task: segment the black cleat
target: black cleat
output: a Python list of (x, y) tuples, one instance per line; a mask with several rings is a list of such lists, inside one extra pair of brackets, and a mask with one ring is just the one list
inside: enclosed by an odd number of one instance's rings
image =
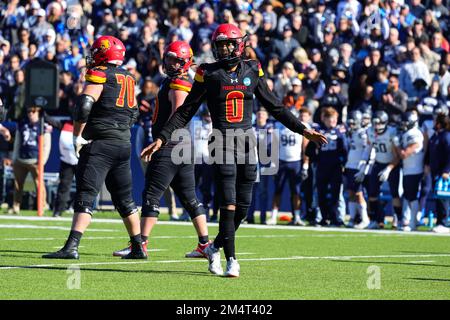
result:
[(144, 250), (142, 244), (137, 245), (139, 246), (132, 246), (131, 252), (124, 256), (122, 256), (122, 259), (146, 259), (148, 258), (147, 254)]
[(64, 249), (64, 248), (56, 252), (46, 254), (42, 256), (42, 258), (49, 259), (79, 259), (79, 257), (78, 250), (74, 248), (75, 249)]

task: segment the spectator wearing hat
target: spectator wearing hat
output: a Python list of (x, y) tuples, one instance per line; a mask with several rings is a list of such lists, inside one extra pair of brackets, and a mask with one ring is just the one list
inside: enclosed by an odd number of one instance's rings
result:
[(298, 110), (303, 107), (303, 106), (305, 102), (305, 97), (303, 92), (302, 91), (302, 83), (300, 79), (296, 78), (294, 78), (291, 82), (292, 89), (291, 89), (283, 99), (283, 104), (287, 107), (291, 108), (292, 107)]
[(314, 102), (315, 108), (319, 107), (318, 106), (318, 101), (322, 99), (323, 95), (325, 94), (326, 86), (323, 80), (321, 79), (319, 70), (318, 70), (316, 65), (312, 64), (306, 70), (305, 78), (302, 82), (305, 95), (307, 102), (310, 100), (316, 101)]
[(293, 33), (292, 32), (292, 27), (289, 25), (284, 25), (282, 39), (275, 39), (273, 42), (273, 49), (274, 53), (278, 54), (282, 62), (288, 60), (292, 58), (292, 54), (295, 49), (300, 46), (299, 42), (292, 37)]
[(119, 29), (127, 23), (128, 19), (127, 15), (125, 13), (123, 4), (122, 4), (118, 2), (114, 5), (113, 10), (114, 20), (116, 24)]
[(258, 37), (258, 41), (261, 47), (264, 51), (266, 55), (268, 55), (272, 52), (273, 48), (273, 40), (275, 37), (275, 32), (273, 31), (272, 24), (272, 20), (267, 16), (263, 17), (263, 21), (262, 26), (258, 29), (256, 33)]
[(249, 14), (241, 13), (237, 16), (237, 17), (236, 21), (240, 30), (241, 30), (241, 33), (245, 35), (245, 34), (249, 34), (251, 33), (251, 29), (249, 24), (251, 20), (251, 18), (247, 15)]
[[(36, 187), (38, 186), (38, 138), (40, 134), (40, 124), (39, 117), (40, 107), (36, 106), (33, 106), (27, 109), (27, 116), (18, 123), (15, 136), (13, 156), (14, 186), (14, 201), (12, 210), (14, 214), (19, 214), (24, 184), (28, 173), (31, 173)], [(46, 124), (44, 135), (43, 164), (45, 164), (49, 157), (51, 146), (51, 127)], [(46, 206), (46, 192), (44, 187), (42, 192), (44, 208)]]
[(117, 37), (119, 33), (119, 29), (113, 15), (113, 13), (110, 8), (106, 8), (103, 12), (102, 22), (99, 27), (97, 33), (98, 34), (105, 35), (109, 35)]
[(337, 40), (335, 37), (335, 28), (333, 24), (329, 24), (324, 28), (323, 33), (323, 42), (321, 45), (322, 51), (325, 57), (326, 55), (327, 57), (328, 52), (333, 49), (337, 49), (339, 45)]
[(332, 80), (329, 85), (326, 92), (323, 97), (320, 101), (320, 107), (314, 115), (315, 122), (320, 122), (320, 112), (325, 108), (329, 107), (333, 107), (339, 114), (338, 119), (338, 123), (342, 123), (342, 118), (344, 109), (348, 107), (348, 97), (344, 96), (341, 91), (341, 83), (337, 80)]
[(289, 2), (284, 5), (284, 9), (282, 13), (279, 17), (278, 20), (277, 29), (277, 33), (281, 35), (283, 32), (283, 30), (284, 26), (291, 23), (291, 16), (294, 11), (294, 5), (291, 3)]
[(319, 0), (317, 4), (317, 8), (314, 10), (312, 15), (309, 19), (308, 24), (311, 29), (311, 39), (314, 45), (319, 46), (324, 42), (324, 25), (326, 26), (335, 21), (335, 16), (332, 10), (327, 9), (325, 0)]
[(46, 33), (43, 37), (38, 43), (39, 43), (38, 49), (36, 55), (37, 56), (41, 58), (45, 58), (47, 52), (50, 48), (54, 48), (55, 45), (56, 35), (55, 31), (52, 29), (48, 29)]
[(281, 72), (278, 76), (274, 83), (274, 90), (273, 90), (276, 96), (281, 100), (285, 97), (288, 91), (292, 89), (291, 83), (292, 79), (296, 77), (298, 75), (297, 74), (292, 63), (288, 61), (286, 61), (283, 65)]
[(420, 48), (416, 47), (411, 52), (411, 61), (403, 65), (400, 72), (399, 78), (400, 84), (400, 88), (410, 97), (418, 98), (418, 93), (416, 87), (414, 86), (414, 82), (419, 79), (424, 80), (427, 86), (431, 83), (431, 79), (429, 71), (427, 66), (423, 60)]
[(46, 21), (46, 14), (45, 10), (41, 8), (41, 9), (38, 10), (36, 24), (32, 26), (31, 27), (30, 29), (33, 35), (34, 39), (39, 40), (39, 41), (49, 34), (49, 30), (52, 30), (54, 33), (54, 29), (52, 25)]
[(358, 20), (362, 12), (362, 6), (360, 2), (356, 0), (342, 0), (338, 2), (337, 9), (336, 8), (337, 16), (337, 21), (339, 21), (343, 15), (346, 15), (349, 19), (354, 20)]

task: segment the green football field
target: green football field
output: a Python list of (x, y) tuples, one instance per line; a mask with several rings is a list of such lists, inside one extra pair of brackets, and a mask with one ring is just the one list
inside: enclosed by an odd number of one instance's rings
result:
[[(426, 232), (404, 234), (390, 231), (365, 231), (359, 232), (343, 229), (254, 226), (244, 225), (237, 233), (237, 257), (241, 267), (241, 277), (233, 279), (218, 277), (208, 273), (206, 259), (184, 259), (184, 253), (192, 250), (196, 244), (196, 236), (191, 224), (164, 221), (157, 225), (150, 241), (149, 261), (124, 261), (112, 256), (112, 251), (124, 247), (128, 240), (124, 227), (114, 214), (97, 214), (81, 242), (80, 260), (45, 260), (41, 258), (42, 254), (59, 249), (63, 244), (70, 228), (70, 216), (64, 219), (38, 218), (29, 215), (17, 217), (0, 214), (0, 299), (190, 299), (194, 300), (219, 299), (450, 299), (450, 235), (438, 235)], [(210, 224), (210, 235), (217, 233), (217, 224)]]

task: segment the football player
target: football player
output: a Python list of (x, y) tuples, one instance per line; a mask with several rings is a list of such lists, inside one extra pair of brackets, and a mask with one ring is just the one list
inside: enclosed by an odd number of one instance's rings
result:
[[(243, 59), (245, 44), (245, 38), (237, 26), (230, 24), (222, 24), (217, 27), (212, 36), (213, 51), (216, 63), (202, 64), (197, 70), (193, 87), (183, 105), (179, 107), (153, 143), (142, 152), (143, 160), (149, 160), (152, 154), (168, 142), (174, 130), (184, 127), (196, 113), (202, 102), (206, 100), (212, 118), (213, 128), (222, 133), (222, 138), (228, 142), (224, 146), (223, 155), (228, 159), (234, 159), (233, 163), (223, 163), (223, 159), (217, 159), (215, 166), (217, 189), (219, 193), (220, 207), (219, 233), (212, 244), (206, 250), (209, 262), (209, 270), (215, 274), (222, 274), (219, 249), (223, 246), (227, 262), (227, 267), (224, 275), (230, 277), (238, 277), (240, 273), (240, 268), (235, 256), (235, 233), (247, 213), (252, 197), (252, 189), (256, 176), (257, 163), (250, 163), (249, 159), (255, 159), (254, 148), (247, 145), (246, 152), (238, 152), (235, 141), (242, 140), (235, 136), (231, 137), (225, 133), (230, 129), (234, 134), (238, 128), (254, 136), (252, 141), (256, 141), (251, 126), (254, 94), (263, 106), (278, 120), (294, 132), (298, 132), (314, 142), (321, 144), (326, 143), (326, 137), (312, 130), (305, 129), (304, 125), (281, 104), (270, 90), (264, 78), (264, 73), (257, 61)], [(238, 164), (236, 160), (238, 156), (245, 157), (244, 163)]]
[[(198, 235), (198, 246), (193, 252), (186, 255), (186, 257), (205, 257), (204, 250), (208, 245), (208, 232), (204, 207), (198, 200), (195, 191), (195, 174), (193, 162), (187, 163), (175, 164), (171, 158), (174, 147), (181, 142), (169, 140), (165, 145), (156, 152), (146, 170), (145, 188), (143, 192), (143, 203), (141, 216), (142, 238), (146, 251), (149, 236), (158, 219), (160, 200), (166, 190), (170, 185), (186, 210), (191, 218)], [(163, 62), (166, 76), (159, 89), (152, 121), (152, 135), (155, 140), (159, 135), (162, 129), (175, 110), (182, 105), (192, 86), (187, 75), (193, 61), (193, 53), (191, 47), (185, 41), (174, 41), (165, 48)], [(130, 247), (114, 252), (113, 256), (123, 256), (129, 253)]]
[[(274, 226), (277, 222), (277, 216), (280, 205), (281, 197), (286, 182), (288, 182), (291, 196), (292, 211), (294, 216), (293, 223), (295, 225), (304, 226), (305, 224), (300, 217), (300, 189), (301, 175), (302, 164), (301, 166), (302, 155), (306, 143), (302, 136), (299, 134), (290, 130), (279, 122), (275, 122), (275, 135), (279, 142), (279, 169), (275, 177), (275, 191), (273, 201), (271, 219), (266, 223)], [(296, 112), (295, 108), (291, 108), (291, 112)]]
[[(347, 162), (345, 166), (345, 173), (347, 180), (347, 185), (349, 196), (348, 205), (350, 217), (350, 220), (346, 227), (355, 227), (359, 229), (363, 229), (367, 227), (370, 221), (369, 220), (367, 212), (367, 204), (364, 197), (362, 183), (367, 173), (368, 166), (366, 166), (365, 155), (368, 151), (368, 141), (367, 130), (362, 126), (363, 114), (358, 110), (354, 110), (349, 115), (347, 119), (349, 152)], [(358, 212), (361, 216), (361, 222), (355, 226), (355, 219)]]
[(403, 196), (407, 202), (410, 213), (410, 221), (409, 225), (402, 225), (402, 221), (398, 221), (398, 230), (410, 231), (416, 229), (417, 221), (416, 221), (419, 210), (419, 196), (418, 198), (419, 189), (423, 174), (424, 164), (424, 136), (418, 126), (419, 118), (418, 113), (414, 110), (405, 112), (402, 116), (401, 128), (404, 132), (402, 136), (399, 150), (399, 154), (402, 161), (403, 181), (403, 187), (404, 191)]
[(126, 49), (120, 40), (111, 36), (102, 36), (93, 42), (90, 54), (87, 58), (86, 84), (77, 102), (74, 117), (73, 139), (75, 151), (79, 158), (76, 174), (76, 194), (74, 204), (74, 215), (71, 230), (67, 241), (63, 248), (56, 252), (44, 255), (43, 258), (71, 259), (79, 259), (78, 248), (82, 236), (91, 221), (93, 210), (94, 202), (104, 182), (111, 195), (112, 201), (123, 220), (130, 236), (131, 250), (123, 259), (146, 259), (147, 255), (142, 246), (142, 242), (138, 211), (132, 198), (132, 183), (130, 163), (131, 149), (131, 134), (130, 129), (137, 119), (138, 112), (135, 94), (135, 78), (127, 71), (119, 67), (123, 63)]
[[(369, 197), (370, 217), (371, 221), (368, 227), (370, 229), (384, 228), (384, 210), (380, 209), (379, 197), (381, 184), (388, 180), (390, 190), (393, 200), (393, 205), (398, 221), (402, 221), (402, 209), (398, 190), (399, 186), (400, 171), (399, 166), (399, 158), (395, 148), (399, 143), (397, 135), (397, 129), (388, 125), (389, 117), (385, 111), (376, 111), (372, 120), (372, 126), (368, 131), (368, 138), (371, 151), (367, 154), (374, 157), (374, 163), (369, 178)], [(366, 166), (370, 161), (366, 157)]]

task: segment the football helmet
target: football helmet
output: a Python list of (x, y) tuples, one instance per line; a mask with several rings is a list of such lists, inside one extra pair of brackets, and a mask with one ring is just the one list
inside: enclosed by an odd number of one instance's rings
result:
[(163, 64), (166, 74), (170, 77), (175, 77), (181, 74), (187, 73), (193, 62), (193, 52), (189, 44), (183, 41), (174, 41), (168, 45), (165, 49), (163, 57)]
[(247, 36), (243, 36), (239, 28), (232, 24), (222, 24), (217, 27), (212, 36), (212, 48), (213, 54), (216, 60), (220, 62), (226, 63), (227, 66), (230, 67), (237, 65), (244, 54), (245, 44)]
[(417, 112), (413, 111), (407, 111), (401, 115), (401, 129), (405, 131), (409, 130), (418, 125), (418, 122), (419, 120)]
[(120, 66), (123, 62), (125, 57), (125, 53), (126, 49), (123, 43), (118, 39), (112, 36), (101, 36), (96, 39), (90, 49), (90, 53), (87, 55), (86, 60), (87, 66), (91, 68), (97, 66), (102, 65), (107, 63), (114, 64)]
[(363, 115), (360, 110), (355, 110), (351, 112), (350, 113), (347, 119), (347, 124), (349, 129), (355, 131), (361, 128), (362, 125)]
[(377, 111), (373, 117), (372, 122), (372, 124), (376, 133), (378, 134), (382, 134), (386, 131), (389, 118), (387, 113), (384, 111)]

